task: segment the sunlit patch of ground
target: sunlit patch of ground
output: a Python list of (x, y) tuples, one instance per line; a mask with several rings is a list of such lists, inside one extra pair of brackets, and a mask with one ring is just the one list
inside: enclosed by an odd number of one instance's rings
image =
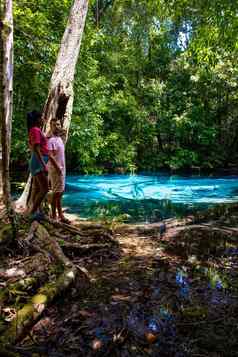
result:
[[(120, 233), (120, 228), (114, 231), (114, 242), (109, 234), (100, 233), (100, 224), (97, 235), (93, 234), (93, 230), (85, 235), (72, 235), (62, 229), (48, 228), (51, 235), (58, 239), (62, 247), (66, 243), (94, 244), (98, 242), (111, 243), (104, 248), (92, 250), (87, 254), (79, 254), (75, 251), (69, 251), (70, 257), (76, 265), (87, 268), (91, 282), (90, 286), (83, 290), (79, 281), (50, 307), (18, 348), (24, 357), (34, 353), (39, 356), (171, 356), (237, 356), (238, 344), (237, 340), (238, 324), (238, 283), (238, 241), (236, 231), (238, 219), (234, 216), (224, 217), (219, 221), (213, 221), (211, 229), (204, 225), (196, 228), (195, 224), (189, 226), (171, 227), (161, 234), (153, 230), (142, 233)], [(15, 315), (15, 310), (5, 308), (3, 319), (10, 319)], [(75, 220), (74, 224), (82, 227), (91, 226), (88, 222)], [(11, 258), (5, 261), (11, 269)], [(225, 225), (226, 236), (223, 235)], [(23, 268), (27, 267), (26, 260)]]
[[(74, 257), (74, 262), (88, 269), (91, 279), (91, 286), (85, 291), (77, 289), (77, 285), (57, 302), (57, 305), (48, 309), (42, 319), (33, 329), (34, 348), (44, 356), (150, 356), (187, 356), (237, 356), (238, 310), (238, 272), (237, 267), (238, 249), (238, 241), (228, 242), (221, 248), (214, 250), (218, 238), (208, 238), (195, 231), (190, 238), (181, 228), (172, 228), (162, 236), (150, 234), (141, 235), (131, 234), (114, 234), (119, 245), (84, 257)], [(32, 348), (32, 342), (29, 338), (24, 343)]]
[(155, 251), (158, 245), (157, 243), (152, 240), (148, 240), (148, 238), (146, 237), (140, 237), (138, 240), (138, 236), (134, 236), (120, 237), (119, 235), (118, 240), (120, 244), (123, 255), (133, 257), (143, 257), (146, 259), (150, 258), (155, 255)]

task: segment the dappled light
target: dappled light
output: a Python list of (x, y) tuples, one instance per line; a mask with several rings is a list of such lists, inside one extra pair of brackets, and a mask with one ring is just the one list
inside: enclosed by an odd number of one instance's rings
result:
[[(73, 354), (77, 351), (86, 355), (95, 353), (106, 356), (142, 356), (146, 355), (187, 356), (203, 354), (209, 356), (210, 351), (225, 351), (228, 347), (231, 353), (237, 349), (235, 317), (238, 310), (237, 299), (237, 241), (232, 234), (223, 236), (222, 245), (211, 254), (207, 249), (212, 249), (214, 238), (218, 243), (223, 231), (210, 231), (211, 237), (207, 236), (208, 230), (203, 231), (198, 227), (207, 227), (206, 223), (181, 225), (179, 220), (169, 220), (166, 229), (162, 234), (155, 230), (140, 232), (130, 230), (120, 235), (118, 228), (109, 252), (106, 248), (90, 254), (70, 249), (66, 242), (79, 242), (79, 236), (70, 236), (62, 232), (57, 239), (76, 265), (83, 266), (89, 271), (90, 284), (86, 290), (77, 289), (77, 282), (67, 294), (63, 294), (55, 305), (46, 309), (41, 321), (31, 330), (37, 342), (33, 347), (31, 339), (26, 340), (22, 351), (37, 351), (51, 355), (62, 356), (66, 353)], [(216, 227), (229, 227), (229, 216), (235, 222), (235, 213), (227, 211), (216, 223)], [(85, 225), (84, 232), (88, 230), (86, 223), (76, 223), (82, 229)], [(4, 312), (5, 320), (9, 319), (10, 310)], [(87, 241), (92, 244), (95, 238), (88, 236)], [(36, 308), (41, 308), (42, 302), (40, 298), (39, 304)], [(109, 242), (110, 238), (105, 236), (105, 242)]]
[(53, 0), (0, 0), (0, 304), (0, 357), (233, 357), (238, 356), (238, 129), (237, 3), (229, 0), (203, 1), (175, 0)]

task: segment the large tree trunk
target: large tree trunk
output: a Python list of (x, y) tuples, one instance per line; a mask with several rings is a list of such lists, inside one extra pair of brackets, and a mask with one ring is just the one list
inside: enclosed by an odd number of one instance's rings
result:
[(2, 179), (2, 154), (1, 143), (1, 139), (0, 142), (0, 204), (2, 199), (3, 194), (3, 190)]
[(75, 0), (75, 1), (71, 9), (67, 25), (63, 37), (60, 49), (51, 81), (49, 93), (43, 112), (44, 117), (47, 123), (53, 118), (59, 119), (66, 130), (67, 136), (69, 129), (73, 105), (74, 94), (73, 89), (73, 82), (82, 38), (88, 6), (88, 0)]
[[(43, 112), (43, 116), (45, 119), (45, 126), (44, 131), (48, 130), (49, 123), (52, 118), (58, 118), (61, 122), (66, 134), (64, 140), (67, 141), (68, 133), (70, 125), (74, 96), (73, 87), (73, 83), (77, 61), (78, 59), (83, 31), (88, 8), (88, 0), (75, 0), (70, 12), (68, 21), (62, 40), (61, 45), (49, 88), (49, 93)], [(29, 179), (24, 191), (17, 204), (23, 208), (25, 208), (27, 204), (27, 200), (29, 189), (30, 181)]]
[[(3, 104), (3, 4), (0, 0), (0, 129), (2, 133), (2, 124)], [(3, 193), (2, 174), (2, 138), (0, 134), (0, 201), (1, 203)]]
[(12, 0), (5, 0), (1, 6), (1, 12), (2, 16), (1, 25), (1, 60), (0, 64), (1, 82), (1, 149), (0, 153), (1, 157), (1, 181), (3, 200), (9, 212), (12, 210), (11, 205), (10, 182), (9, 166), (10, 162), (11, 131), (12, 115), (13, 82), (13, 23), (12, 4)]

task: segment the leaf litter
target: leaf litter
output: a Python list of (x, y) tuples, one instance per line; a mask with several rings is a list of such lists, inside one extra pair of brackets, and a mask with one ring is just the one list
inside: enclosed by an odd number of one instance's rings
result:
[[(214, 240), (219, 243), (219, 237), (211, 237), (199, 230), (186, 230), (173, 228), (173, 232), (169, 231), (159, 237), (149, 232), (143, 236), (133, 233), (118, 233), (113, 236), (114, 243), (107, 249), (93, 251), (86, 255), (69, 254), (74, 263), (88, 270), (91, 278), (91, 285), (83, 291), (77, 289), (77, 283), (66, 293), (55, 301), (54, 305), (47, 309), (41, 319), (33, 328), (31, 332), (32, 340), (29, 336), (15, 348), (21, 355), (56, 356), (177, 356), (237, 356), (238, 344), (237, 338), (238, 326), (238, 283), (237, 258), (238, 244), (236, 240), (227, 239), (221, 248), (214, 251)], [(75, 239), (61, 230), (60, 239), (68, 241), (79, 241), (79, 236)], [(83, 244), (99, 242), (95, 234), (94, 238), (83, 239)], [(224, 225), (224, 220), (215, 223)]]

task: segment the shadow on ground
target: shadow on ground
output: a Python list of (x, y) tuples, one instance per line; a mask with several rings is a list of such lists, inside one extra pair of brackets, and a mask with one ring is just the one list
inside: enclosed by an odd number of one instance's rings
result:
[[(31, 337), (27, 337), (22, 345), (17, 348), (25, 356), (32, 356), (33, 351), (42, 356), (123, 356), (195, 356), (237, 356), (238, 310), (237, 294), (238, 290), (238, 272), (237, 267), (238, 243), (235, 231), (226, 233), (213, 228), (230, 227), (226, 217), (218, 222), (213, 223), (213, 227), (202, 229), (196, 225), (171, 229), (160, 237), (151, 233), (142, 235), (122, 233), (114, 236), (118, 243), (103, 251), (94, 252), (86, 257), (73, 256), (74, 263), (87, 268), (90, 274), (91, 283), (88, 289), (82, 291), (75, 286), (57, 301), (54, 306), (48, 309), (41, 320), (33, 328)], [(238, 220), (233, 217), (233, 228)]]

